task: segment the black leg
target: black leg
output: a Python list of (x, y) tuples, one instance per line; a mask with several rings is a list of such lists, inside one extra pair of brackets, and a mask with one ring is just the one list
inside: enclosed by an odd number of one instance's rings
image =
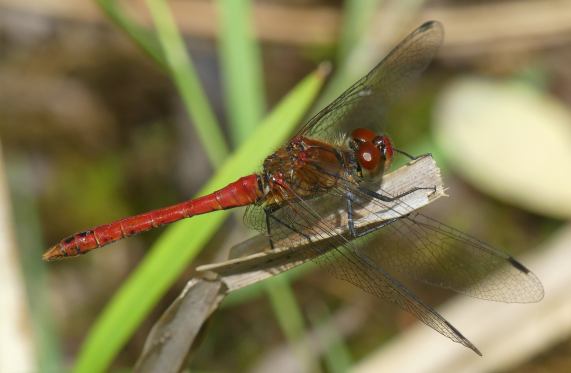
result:
[(378, 230), (391, 224), (400, 219), (401, 218), (393, 218), (388, 220), (384, 221), (380, 224), (372, 227), (360, 232), (356, 233), (356, 237), (355, 235), (354, 238), (358, 238), (366, 235)]
[(300, 231), (296, 228), (278, 218), (273, 214), (279, 209), (264, 209), (266, 217), (266, 223), (268, 236), (270, 244), (271, 250), (275, 249), (273, 240), (271, 234), (271, 226), (270, 219), (272, 219), (278, 223), (284, 226), (290, 230), (302, 236), (311, 242), (311, 238), (307, 235)]
[(415, 187), (403, 193), (402, 193), (392, 197), (386, 196), (375, 192), (365, 188), (359, 188), (360, 191), (366, 194), (371, 197), (378, 199), (385, 202), (393, 202), (405, 196), (420, 190), (432, 190), (434, 194), (436, 191), (436, 187)]
[(352, 237), (358, 237), (356, 233), (356, 232), (353, 219), (353, 205), (352, 207), (353, 201), (353, 195), (351, 192), (347, 192), (346, 194), (347, 208), (348, 222), (348, 226), (350, 233)]
[(270, 216), (272, 212), (271, 210), (266, 208), (264, 209), (265, 215), (266, 228), (269, 241), (271, 250), (273, 251), (274, 249), (274, 245), (271, 234)]
[(395, 218), (387, 220), (378, 225), (367, 229), (361, 232), (357, 232), (354, 224), (353, 215), (353, 195), (351, 192), (347, 192), (346, 197), (347, 204), (348, 226), (351, 237), (358, 238), (380, 229), (386, 226), (391, 224), (400, 218)]
[(412, 160), (416, 160), (427, 156), (431, 156), (431, 153), (425, 153), (418, 156), (413, 156), (410, 154), (402, 150), (398, 149), (395, 148), (394, 150), (399, 153), (403, 155)]

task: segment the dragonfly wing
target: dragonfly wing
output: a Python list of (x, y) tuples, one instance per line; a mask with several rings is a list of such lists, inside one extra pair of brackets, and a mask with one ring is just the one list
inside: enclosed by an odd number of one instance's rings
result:
[(244, 214), (243, 219), (244, 224), (250, 228), (264, 234), (267, 233), (267, 228), (265, 212), (263, 206), (258, 204), (252, 204), (248, 205)]
[[(455, 328), (432, 308), (424, 303), (413, 293), (376, 263), (372, 261), (366, 256), (358, 255), (357, 250), (349, 238), (335, 232), (335, 216), (325, 216), (320, 211), (326, 211), (325, 205), (331, 210), (332, 206), (341, 206), (345, 204), (343, 197), (331, 194), (308, 200), (297, 197), (295, 191), (284, 188), (284, 198), (287, 202), (285, 206), (273, 213), (270, 219), (271, 238), (284, 238), (279, 236), (299, 237), (291, 243), (303, 246), (307, 253), (307, 260), (311, 259), (335, 277), (353, 284), (365, 291), (377, 297), (391, 302), (414, 315), (420, 320), (440, 333), (454, 341), (462, 344), (480, 354), (476, 347)], [(345, 210), (336, 210), (335, 214), (344, 214)]]
[(420, 26), (402, 41), (376, 66), (365, 76), (356, 82), (335, 100), (323, 109), (312, 118), (298, 131), (298, 135), (329, 140), (338, 139), (340, 134), (351, 133), (353, 129), (361, 127), (373, 129), (382, 130), (386, 114), (389, 107), (399, 96), (426, 68), (436, 53), (443, 40), (443, 27), (439, 22), (429, 21)]
[[(366, 244), (360, 244), (357, 249), (360, 255), (376, 264), (381, 265), (392, 273), (402, 273), (413, 279), (432, 285), (453, 290), (477, 298), (512, 303), (521, 303), (536, 302), (542, 299), (544, 292), (543, 287), (536, 275), (511, 256), (481, 241), (445, 224), (420, 213), (414, 212), (410, 209), (411, 213), (384, 227), (367, 235)], [(338, 193), (352, 192), (355, 208), (367, 208), (370, 215), (387, 209), (387, 203), (373, 198), (361, 188), (346, 182), (339, 189)], [(399, 205), (399, 210), (403, 212), (403, 207)]]

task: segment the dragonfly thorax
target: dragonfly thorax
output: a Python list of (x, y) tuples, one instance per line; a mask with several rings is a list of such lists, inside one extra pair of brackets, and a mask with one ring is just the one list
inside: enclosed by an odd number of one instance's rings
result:
[(352, 154), (343, 148), (314, 139), (299, 136), (294, 138), (285, 146), (279, 149), (264, 161), (262, 178), (264, 191), (264, 203), (279, 204), (284, 200), (299, 198), (305, 199), (315, 197), (335, 186), (341, 180), (353, 180), (353, 168), (351, 164)]

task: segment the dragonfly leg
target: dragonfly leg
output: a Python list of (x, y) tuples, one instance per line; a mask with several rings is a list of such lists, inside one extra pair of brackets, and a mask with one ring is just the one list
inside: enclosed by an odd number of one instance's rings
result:
[(266, 223), (268, 236), (270, 244), (271, 250), (275, 250), (273, 239), (271, 233), (271, 219), (287, 228), (292, 231), (302, 236), (311, 242), (311, 238), (306, 234), (302, 232), (293, 226), (283, 221), (274, 215), (275, 211), (279, 210), (279, 208), (274, 209), (272, 208), (264, 209), (266, 217)]
[(380, 229), (386, 226), (391, 224), (400, 218), (395, 218), (384, 221), (378, 225), (376, 225), (363, 231), (358, 232), (355, 227), (353, 216), (353, 195), (351, 192), (347, 192), (346, 197), (347, 204), (348, 224), (349, 231), (352, 238), (358, 238)]
[(399, 149), (395, 148), (393, 150), (405, 156), (411, 160), (416, 160), (424, 157), (431, 156), (433, 155), (430, 153), (426, 153), (416, 156), (411, 155), (411, 154)]
[(264, 210), (265, 214), (265, 219), (267, 235), (269, 240), (271, 250), (273, 251), (274, 249), (274, 245), (273, 240), (271, 234), (271, 228), (270, 219), (271, 215), (276, 209), (269, 208), (265, 208)]

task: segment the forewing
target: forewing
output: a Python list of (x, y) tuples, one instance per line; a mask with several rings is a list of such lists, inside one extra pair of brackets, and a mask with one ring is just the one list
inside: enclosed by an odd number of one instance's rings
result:
[[(342, 197), (333, 193), (310, 200), (295, 197), (295, 190), (285, 190), (288, 196), (286, 205), (274, 213), (270, 219), (270, 227), (272, 239), (281, 239), (285, 237), (298, 237), (292, 239), (291, 243), (306, 250), (307, 260), (311, 259), (325, 269), (336, 278), (347, 281), (359, 287), (370, 294), (391, 302), (411, 313), (423, 322), (445, 336), (472, 349), (479, 354), (477, 348), (456, 329), (432, 308), (422, 302), (409, 290), (389, 274), (379, 265), (373, 262), (366, 256), (358, 255), (354, 246), (347, 236), (341, 235), (335, 232), (336, 225), (335, 221), (341, 218), (334, 213), (327, 216), (320, 213), (324, 206), (342, 206), (345, 202)], [(343, 213), (340, 209), (337, 214)]]
[[(386, 269), (391, 273), (401, 273), (416, 280), (432, 285), (453, 290), (477, 298), (512, 303), (536, 302), (542, 299), (544, 291), (541, 282), (529, 269), (509, 255), (479, 240), (420, 213), (411, 210), (410, 214), (368, 235), (366, 242), (358, 245), (357, 250), (359, 255)], [(370, 195), (357, 188), (353, 188), (350, 183), (345, 183), (344, 188), (353, 192), (355, 209), (361, 206), (377, 206), (368, 208), (368, 213), (372, 214), (385, 208), (386, 204), (378, 199), (371, 200)], [(400, 205), (399, 210), (404, 211)]]
[(312, 118), (299, 130), (298, 135), (328, 140), (335, 139), (341, 134), (349, 133), (356, 128), (363, 127), (382, 132), (385, 116), (389, 107), (400, 95), (426, 68), (436, 53), (443, 40), (443, 27), (439, 22), (431, 21), (423, 24), (404, 39), (376, 66), (365, 76), (355, 83), (335, 100)]

